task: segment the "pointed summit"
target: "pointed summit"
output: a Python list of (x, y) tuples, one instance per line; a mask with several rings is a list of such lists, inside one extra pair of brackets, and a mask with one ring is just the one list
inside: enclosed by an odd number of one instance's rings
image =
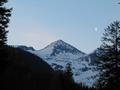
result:
[(58, 43), (60, 44), (67, 43), (62, 40), (60, 39), (52, 43)]
[(76, 58), (75, 57), (77, 58), (82, 56), (86, 54), (82, 52), (76, 48), (71, 45), (67, 43), (62, 40), (58, 40), (54, 42), (53, 42), (44, 48), (45, 49), (39, 50), (36, 52), (38, 56), (42, 56), (46, 58), (49, 58), (61, 55), (63, 55), (64, 58), (65, 56), (66, 54), (67, 59), (69, 57), (73, 58), (72, 57)]
[(64, 42), (64, 41), (60, 39), (55, 42)]
[(51, 45), (61, 45), (66, 43), (64, 41), (60, 39), (60, 40), (55, 41), (50, 44)]

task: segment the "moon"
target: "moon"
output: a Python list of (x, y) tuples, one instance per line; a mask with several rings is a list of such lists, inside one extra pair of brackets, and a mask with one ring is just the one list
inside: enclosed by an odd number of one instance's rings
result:
[(98, 30), (97, 26), (96, 28), (95, 26), (94, 31), (97, 32)]

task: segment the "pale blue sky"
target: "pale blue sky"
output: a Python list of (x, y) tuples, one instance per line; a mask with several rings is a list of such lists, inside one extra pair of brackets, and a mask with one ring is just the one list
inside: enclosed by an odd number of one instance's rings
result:
[(120, 0), (10, 0), (8, 6), (13, 8), (12, 16), (10, 26), (10, 31), (8, 35), (8, 44), (20, 45), (24, 45), (33, 46), (37, 49), (40, 49), (44, 47), (50, 43), (56, 40), (61, 39), (68, 43), (69, 43), (74, 46), (80, 50), (84, 52), (89, 53), (96, 49), (96, 48), (100, 46), (101, 42), (101, 37), (104, 30), (107, 26), (108, 25), (115, 20), (120, 20), (120, 5), (117, 4)]

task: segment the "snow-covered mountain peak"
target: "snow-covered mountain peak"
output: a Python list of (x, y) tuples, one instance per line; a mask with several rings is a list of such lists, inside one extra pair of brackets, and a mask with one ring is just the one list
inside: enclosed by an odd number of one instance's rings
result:
[(74, 47), (72, 46), (71, 45), (67, 43), (62, 40), (58, 40), (56, 41), (51, 43), (50, 46), (58, 47), (58, 46), (70, 48), (70, 47)]
[[(52, 47), (53, 48), (53, 52), (55, 52), (57, 54), (62, 53), (60, 52), (64, 53), (63, 52), (75, 54), (80, 54), (84, 55), (85, 53), (82, 52), (78, 50), (78, 49), (67, 43), (62, 40), (58, 40), (54, 42), (47, 46), (46, 48)], [(54, 54), (54, 53), (51, 54), (55, 55)]]
[(62, 40), (59, 40), (55, 41), (52, 43), (50, 44), (59, 45), (63, 45), (65, 42)]
[(60, 58), (62, 54), (64, 56), (62, 57), (69, 59), (70, 58), (74, 58), (75, 59), (80, 57), (86, 54), (82, 52), (76, 48), (71, 45), (67, 43), (62, 40), (58, 40), (54, 42), (53, 42), (41, 50), (36, 51), (36, 54), (39, 56), (41, 56), (45, 58), (45, 59), (51, 57), (58, 56), (59, 57), (60, 55)]

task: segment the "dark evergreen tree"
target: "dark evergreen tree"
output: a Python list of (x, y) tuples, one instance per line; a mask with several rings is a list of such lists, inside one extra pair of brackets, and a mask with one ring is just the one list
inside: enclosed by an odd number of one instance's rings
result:
[(2, 46), (6, 44), (7, 38), (7, 31), (8, 33), (7, 29), (9, 21), (10, 21), (9, 18), (11, 15), (11, 9), (6, 9), (8, 8), (4, 7), (4, 4), (8, 1), (6, 0), (0, 0), (0, 46)]
[(72, 76), (73, 76), (71, 65), (72, 64), (68, 63), (66, 65), (65, 74), (69, 80), (74, 81)]
[(112, 23), (105, 29), (105, 33), (103, 35), (102, 41), (103, 43), (99, 49), (100, 49), (101, 53), (101, 54), (98, 55), (99, 68), (101, 71), (100, 75), (101, 75), (99, 80), (98, 81), (97, 87), (102, 88), (109, 88), (109, 90), (120, 90), (120, 22), (118, 21), (116, 21)]
[(4, 4), (7, 3), (7, 0), (0, 0), (0, 72), (4, 71), (5, 67), (6, 69), (7, 63), (8, 63), (6, 59), (7, 57), (7, 51), (4, 50), (4, 46), (6, 45), (7, 37), (8, 29), (7, 31), (9, 21), (11, 20), (9, 19), (11, 15), (11, 10), (13, 9), (9, 8), (11, 9), (6, 8)]

